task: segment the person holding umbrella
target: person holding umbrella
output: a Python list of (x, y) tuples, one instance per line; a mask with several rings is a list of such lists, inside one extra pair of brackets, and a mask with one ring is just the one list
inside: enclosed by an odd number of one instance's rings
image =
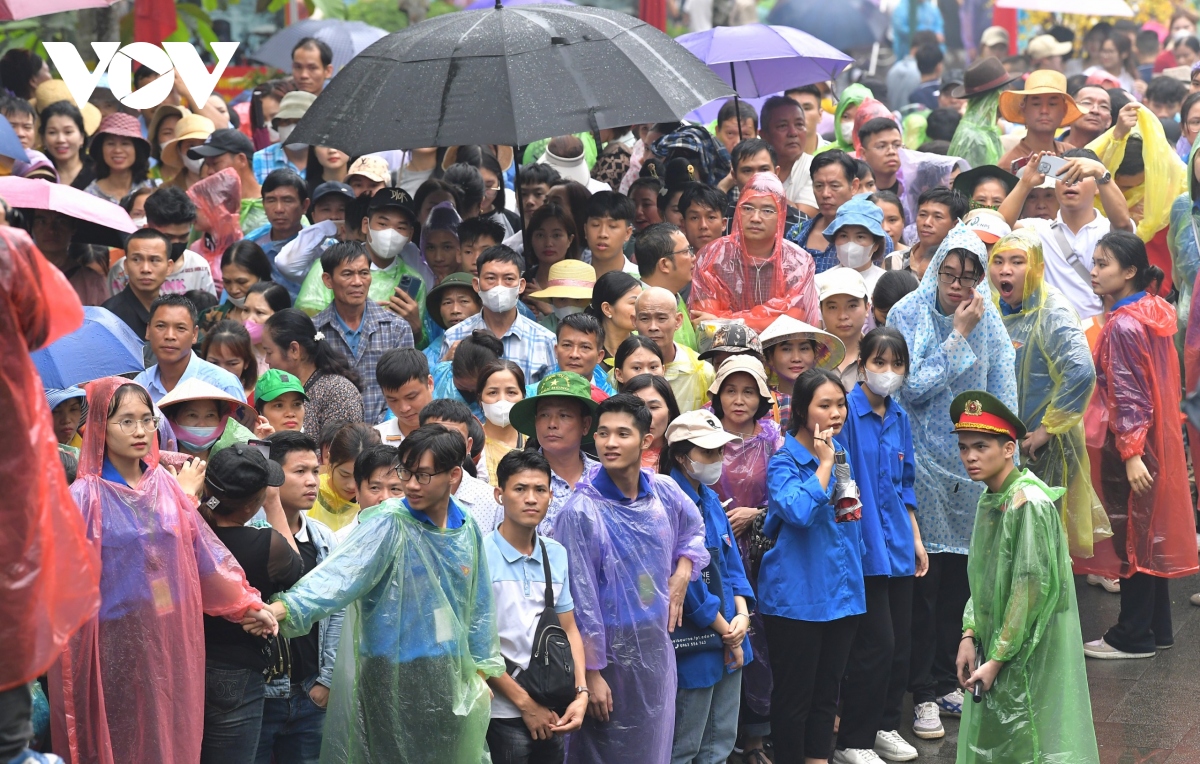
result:
[(72, 246), (78, 223), (75, 218), (49, 209), (26, 210), (32, 222), (29, 231), (35, 244), (49, 262), (58, 267), (75, 291), (81, 302), (88, 306), (100, 306), (111, 296), (105, 277), (82, 262), (80, 248)]
[(89, 152), (93, 160), (96, 178), (83, 191), (116, 204), (129, 194), (139, 189), (157, 185), (149, 176), (150, 143), (142, 137), (141, 130), (136, 118), (123, 113), (114, 113), (103, 119), (92, 139)]
[(327, 80), (333, 77), (333, 51), (327, 43), (314, 37), (304, 37), (292, 49), (292, 77), (300, 91), (320, 95)]

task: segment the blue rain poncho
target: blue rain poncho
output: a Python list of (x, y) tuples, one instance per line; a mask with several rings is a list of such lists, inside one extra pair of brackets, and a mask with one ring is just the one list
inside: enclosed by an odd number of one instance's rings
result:
[[(1015, 412), (1018, 408), (1013, 345), (988, 289), (985, 246), (975, 233), (960, 223), (949, 233), (934, 256), (919, 287), (894, 306), (888, 316), (888, 325), (899, 329), (908, 343), (911, 359), (908, 377), (897, 397), (910, 416), (916, 464), (917, 513), (924, 543), (929, 552), (967, 553), (977, 503), (983, 488), (968, 477), (958, 454), (958, 440), (949, 412), (951, 400), (965, 390), (986, 390)], [(985, 301), (984, 315), (966, 339), (953, 328), (953, 315), (943, 315), (938, 305), (938, 271), (950, 250), (967, 250), (977, 259), (982, 280), (975, 290)]]
[(1195, 191), (1195, 164), (1200, 146), (1199, 140), (1192, 148), (1187, 167), (1185, 192), (1176, 197), (1171, 206), (1169, 217), (1168, 246), (1172, 261), (1172, 272), (1173, 282), (1178, 291), (1177, 311), (1178, 331), (1175, 342), (1181, 349), (1186, 331), (1195, 281), (1200, 273), (1200, 210), (1192, 198)]
[(288, 609), (280, 633), (289, 638), (306, 634), (317, 622), (346, 607), (346, 614), (324, 729), (321, 764), (360, 762), (419, 762), (431, 764), (474, 764), (490, 761), (484, 741), (490, 718), (490, 696), (484, 680), (505, 672), (495, 622), (495, 607), (479, 526), (451, 500), (450, 515), (463, 518), (460, 528), (439, 529), (414, 517), (403, 500), (392, 499), (360, 513), (358, 526), (324, 562), (278, 598)]
[(1091, 469), (1085, 441), (1083, 418), (1095, 385), (1095, 366), (1076, 311), (1058, 290), (1045, 283), (1043, 250), (1040, 237), (1032, 228), (1015, 231), (997, 241), (992, 252), (1023, 251), (1027, 262), (1020, 308), (1012, 312), (993, 292), (993, 299), (1001, 313), (1016, 353), (1015, 366), (1019, 395), (1018, 415), (1030, 433), (1043, 425), (1051, 438), (1034, 458), (1024, 457), (1022, 464), (1049, 485), (1063, 487), (1066, 492), (1058, 503), (1072, 556), (1092, 557), (1094, 541), (1111, 536), (1111, 526), (1091, 483)]
[(681, 556), (693, 560), (692, 580), (696, 580), (710, 559), (704, 544), (704, 527), (698, 508), (669, 477), (642, 470), (637, 499), (615, 499), (618, 492), (605, 470), (598, 469), (582, 478), (554, 521), (553, 536), (567, 549), (576, 620), (583, 642), (587, 670), (598, 670), (611, 689), (613, 709), (608, 722), (598, 722), (588, 715), (581, 729), (569, 739), (567, 759), (570, 764), (624, 762), (667, 764), (672, 750), (677, 673), (675, 657), (667, 626), (669, 611), (668, 580)]

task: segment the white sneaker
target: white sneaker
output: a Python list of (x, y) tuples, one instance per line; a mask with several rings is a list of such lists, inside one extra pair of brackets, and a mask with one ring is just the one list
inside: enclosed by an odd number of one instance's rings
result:
[(885, 764), (873, 749), (843, 749), (835, 751), (832, 760), (832, 764)]
[(916, 759), (918, 755), (917, 749), (906, 741), (896, 730), (886, 731), (881, 729), (877, 733), (874, 751), (882, 757), (892, 761), (905, 762)]
[(946, 695), (937, 698), (936, 703), (939, 708), (940, 714), (946, 716), (961, 717), (964, 699), (964, 695), (960, 689), (956, 689)]
[(1098, 586), (1110, 593), (1120, 593), (1120, 583), (1119, 579), (1112, 579), (1092, 574), (1088, 574), (1086, 578), (1088, 584), (1094, 586)]
[(941, 738), (946, 734), (940, 719), (940, 712), (936, 702), (926, 702), (915, 705), (914, 711), (913, 732), (920, 739), (934, 739)]
[(1103, 639), (1084, 643), (1083, 653), (1090, 658), (1112, 660), (1152, 658), (1156, 656), (1156, 652), (1138, 653), (1131, 653), (1122, 651), (1110, 645)]

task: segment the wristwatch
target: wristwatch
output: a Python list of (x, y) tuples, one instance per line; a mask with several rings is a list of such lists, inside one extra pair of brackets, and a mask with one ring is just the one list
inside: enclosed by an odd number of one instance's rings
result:
[(583, 694), (588, 694), (590, 698), (590, 690), (585, 686), (578, 686), (574, 689), (576, 690), (576, 695)]
[(1112, 176), (1111, 172), (1106, 171), (1104, 175), (1096, 179), (1097, 186), (1102, 186), (1107, 184), (1112, 181)]

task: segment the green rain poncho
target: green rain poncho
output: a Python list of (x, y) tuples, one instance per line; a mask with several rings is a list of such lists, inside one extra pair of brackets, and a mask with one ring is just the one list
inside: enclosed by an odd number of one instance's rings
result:
[(985, 492), (979, 500), (968, 559), (968, 576), (972, 594), (963, 616), (964, 629), (973, 629), (982, 649), (982, 661), (997, 660), (1005, 662), (991, 690), (984, 693), (982, 703), (964, 702), (958, 739), (957, 764), (1012, 762), (1047, 764), (1097, 764), (1099, 760), (1085, 668), (1075, 591), (1066, 539), (1054, 502), (1063, 489), (1051, 488), (1027, 470), (1013, 470), (999, 493)]
[(947, 154), (965, 159), (971, 168), (987, 165), (996, 165), (1003, 154), (997, 120), (999, 99), (1002, 88), (969, 99), (964, 115), (955, 132)]
[(835, 134), (835, 140), (816, 150), (817, 154), (833, 149), (841, 150), (854, 155), (856, 149), (853, 143), (852, 137), (848, 138), (843, 137), (841, 130), (842, 121), (847, 110), (860, 104), (865, 100), (872, 97), (872, 93), (866, 86), (856, 83), (848, 87), (842, 92), (837, 105), (834, 118)]
[(320, 761), (324, 764), (392, 762), (431, 764), (479, 764), (490, 761), (484, 741), (490, 718), (490, 697), (484, 679), (505, 672), (496, 629), (494, 602), (479, 527), (451, 500), (450, 515), (464, 516), (461, 527), (440, 529), (417, 519), (402, 500), (392, 499), (360, 513), (360, 525), (322, 564), (277, 598), (287, 607), (287, 618), (280, 624), (282, 635), (290, 638), (307, 633), (318, 621), (346, 607), (346, 614), (325, 725)]
[(1051, 437), (1034, 458), (1024, 457), (1023, 465), (1048, 484), (1067, 489), (1060, 503), (1060, 512), (1068, 540), (1070, 553), (1077, 557), (1092, 557), (1094, 541), (1112, 536), (1110, 524), (1091, 483), (1090, 462), (1086, 448), (1083, 419), (1095, 385), (1095, 366), (1076, 312), (1059, 291), (1045, 283), (1043, 251), (1040, 238), (1032, 229), (1019, 229), (997, 241), (992, 252), (1024, 251), (1027, 261), (1021, 306), (1016, 312), (1000, 299), (1000, 285), (993, 280), (992, 297), (1000, 311), (1016, 352), (1015, 365), (1019, 404), (1018, 414), (1030, 433), (1043, 425)]

